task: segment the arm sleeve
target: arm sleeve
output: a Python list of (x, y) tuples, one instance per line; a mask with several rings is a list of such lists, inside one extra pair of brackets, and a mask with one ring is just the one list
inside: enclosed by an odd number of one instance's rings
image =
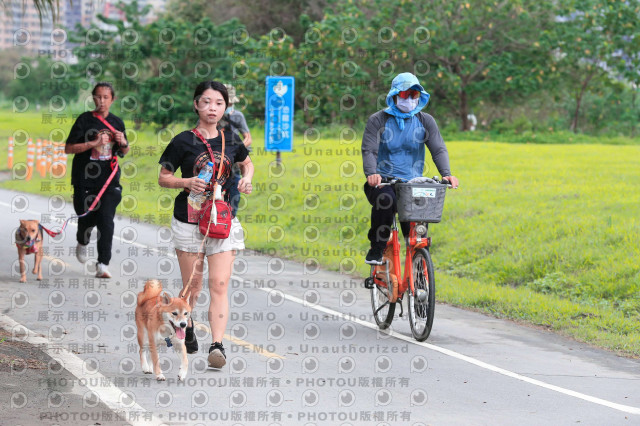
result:
[(426, 145), (430, 152), (434, 163), (436, 166), (441, 176), (451, 176), (448, 151), (435, 120), (432, 116), (427, 114), (425, 122), (426, 138)]
[(377, 162), (378, 150), (381, 134), (384, 129), (384, 123), (381, 116), (381, 111), (370, 116), (364, 130), (361, 148), (361, 150), (363, 161), (363, 170), (366, 177), (377, 173)]
[[(124, 122), (122, 119), (118, 118), (117, 122), (117, 126), (113, 127), (122, 132), (127, 142), (129, 145), (129, 141), (126, 135), (126, 130)], [(121, 154), (118, 155), (123, 158), (121, 147), (117, 145), (116, 151)]]
[(124, 136), (127, 141), (127, 143), (129, 142), (127, 137), (126, 134), (126, 130), (124, 122), (122, 119), (118, 119), (118, 126), (115, 128), (118, 130), (122, 132), (123, 132)]
[(84, 143), (86, 140), (84, 127), (82, 123), (84, 118), (81, 114), (76, 120), (72, 126), (65, 144), (70, 144)]
[(244, 145), (244, 144), (240, 143), (234, 157), (234, 161), (232, 162), (237, 163), (242, 162), (247, 158), (249, 153), (247, 149)]
[(164, 168), (174, 173), (176, 172), (181, 165), (181, 161), (182, 157), (180, 150), (178, 148), (174, 138), (167, 146), (164, 151), (159, 160), (159, 164)]

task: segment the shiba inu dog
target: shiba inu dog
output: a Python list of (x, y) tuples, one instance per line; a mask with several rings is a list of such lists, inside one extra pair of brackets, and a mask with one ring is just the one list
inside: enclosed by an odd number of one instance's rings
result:
[[(174, 346), (176, 353), (180, 356), (181, 362), (178, 374), (178, 380), (184, 381), (188, 368), (188, 362), (185, 344), (185, 332), (191, 312), (191, 308), (187, 301), (189, 296), (173, 298), (163, 291), (161, 282), (157, 280), (150, 280), (145, 283), (144, 289), (138, 294), (135, 315), (138, 342), (140, 347), (140, 358), (142, 369), (145, 374), (155, 373), (157, 381), (167, 380), (160, 369), (157, 345), (166, 342), (168, 347)], [(152, 364), (149, 364), (147, 354), (150, 350), (151, 354)]]
[(26, 265), (25, 255), (30, 254), (35, 254), (35, 260), (33, 274), (37, 274), (37, 280), (42, 280), (41, 264), (43, 256), (43, 233), (38, 220), (20, 220), (20, 225), (15, 234), (15, 241), (18, 251), (21, 278), (20, 282), (25, 283), (27, 280), (26, 275), (27, 263)]

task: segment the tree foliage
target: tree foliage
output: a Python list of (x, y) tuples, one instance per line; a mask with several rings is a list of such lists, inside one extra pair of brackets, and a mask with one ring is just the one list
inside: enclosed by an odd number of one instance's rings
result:
[[(59, 17), (60, 7), (60, 0), (21, 0), (21, 9), (25, 10), (30, 2), (33, 5), (37, 13), (42, 24), (43, 18), (50, 17), (55, 21), (57, 21)], [(13, 12), (14, 0), (0, 0), (0, 10), (4, 11), (9, 17)]]
[[(361, 104), (354, 112), (361, 119), (367, 109), (371, 111), (385, 104), (379, 100), (384, 97), (393, 77), (400, 72), (411, 71), (419, 77), (428, 91), (435, 92), (434, 102), (440, 102), (458, 116), (463, 130), (468, 130), (467, 115), (482, 101), (501, 99), (525, 99), (527, 95), (539, 89), (550, 60), (545, 36), (553, 22), (553, 1), (510, 1), (478, 0), (472, 3), (435, 0), (428, 3), (403, 1), (363, 0), (357, 3), (335, 3), (331, 12), (306, 32), (312, 35), (317, 34), (319, 39), (314, 47), (307, 39), (301, 48), (309, 47), (304, 56), (306, 63), (319, 62), (326, 68), (321, 79), (348, 84), (349, 78), (336, 72), (344, 67), (358, 68), (353, 78), (361, 83), (351, 90)], [(319, 52), (332, 52), (330, 60), (318, 60)], [(336, 98), (330, 89), (326, 95), (329, 101)]]
[[(126, 15), (126, 22), (100, 16), (97, 24), (87, 29), (79, 28), (72, 36), (78, 61), (64, 79), (84, 88), (103, 80), (113, 81), (118, 91), (117, 107), (136, 122), (152, 122), (163, 128), (173, 122), (192, 120), (191, 99), (195, 84), (209, 78), (236, 85), (241, 110), (254, 122), (264, 117), (264, 81), (268, 75), (290, 75), (296, 78), (295, 104), (298, 130), (344, 123), (361, 127), (371, 113), (385, 107), (385, 97), (395, 74), (408, 71), (414, 73), (432, 96), (428, 109), (442, 122), (456, 120), (458, 129), (469, 129), (468, 114), (474, 113), (483, 127), (507, 128), (509, 121), (518, 121), (516, 128), (556, 128), (565, 126), (577, 130), (579, 117), (584, 121), (602, 116), (602, 123), (584, 123), (587, 131), (608, 131), (622, 116), (631, 119), (630, 133), (636, 132), (639, 110), (636, 97), (640, 56), (639, 0), (497, 0), (412, 2), (407, 0), (324, 0), (320, 2), (284, 0), (239, 4), (225, 0), (181, 2), (171, 0), (168, 13), (155, 22), (143, 25), (145, 12), (136, 1), (119, 4)], [(24, 59), (41, 79), (54, 63), (54, 59)], [(34, 81), (12, 81), (2, 89), (6, 96), (29, 91)], [(11, 69), (0, 66), (0, 79), (7, 77)], [(38, 96), (52, 96), (47, 87)], [(64, 90), (64, 95), (73, 98), (74, 94)], [(616, 95), (622, 103), (611, 103)], [(604, 113), (593, 110), (602, 105)]]
[(163, 128), (175, 121), (181, 121), (193, 117), (191, 100), (194, 88), (201, 80), (214, 79), (226, 81), (233, 71), (234, 55), (244, 56), (243, 46), (234, 44), (233, 31), (239, 27), (238, 20), (232, 20), (220, 25), (214, 25), (211, 20), (204, 18), (195, 23), (167, 18), (163, 18), (145, 26), (140, 25), (140, 19), (147, 11), (139, 8), (138, 2), (134, 1), (128, 5), (119, 5), (126, 13), (126, 23), (100, 16), (103, 27), (94, 26), (77, 33), (77, 41), (86, 40), (75, 51), (77, 57), (81, 58), (74, 68), (78, 77), (94, 82), (104, 80), (113, 81), (125, 96), (120, 98), (121, 109), (129, 113), (137, 123), (152, 122)]
[(466, 116), (482, 101), (525, 99), (529, 95), (538, 90), (543, 83), (550, 56), (547, 49), (545, 33), (549, 30), (553, 19), (551, 1), (508, 1), (481, 0), (470, 3), (439, 1), (429, 7), (431, 13), (421, 4), (415, 15), (428, 17), (422, 22), (432, 31), (428, 45), (416, 45), (414, 57), (425, 56), (434, 59), (436, 83), (443, 87), (455, 101), (455, 108), (463, 131), (470, 127)]
[(313, 20), (319, 20), (322, 16), (323, 9), (327, 4), (327, 0), (255, 0), (251, 2), (240, 2), (229, 0), (196, 0), (187, 2), (180, 0), (168, 0), (167, 15), (177, 17), (192, 22), (198, 22), (203, 18), (208, 18), (216, 24), (222, 24), (234, 18), (238, 19), (246, 26), (246, 30), (249, 35), (256, 38), (268, 33), (275, 29), (279, 28), (292, 37), (296, 43), (302, 39), (305, 28), (300, 18), (304, 15)]
[(36, 105), (52, 105), (54, 109), (65, 106), (76, 99), (78, 94), (77, 86), (67, 71), (67, 65), (60, 61), (53, 61), (46, 57), (23, 57), (13, 68), (14, 79), (7, 85), (6, 95), (14, 99), (20, 98), (24, 102)]
[(595, 80), (606, 78), (613, 80), (625, 79), (637, 85), (640, 81), (639, 67), (640, 61), (640, 2), (636, 0), (614, 0), (610, 1), (588, 0), (563, 0), (558, 2), (556, 12), (559, 17), (552, 40), (555, 44), (559, 70), (563, 75), (562, 80), (568, 84), (575, 102), (571, 127), (573, 131), (578, 131), (578, 122), (583, 98)]

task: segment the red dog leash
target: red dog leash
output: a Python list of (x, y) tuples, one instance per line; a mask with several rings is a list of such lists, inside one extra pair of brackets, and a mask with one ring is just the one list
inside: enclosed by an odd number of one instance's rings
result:
[[(83, 217), (90, 213), (96, 206), (117, 172), (119, 167), (117, 157), (113, 152), (110, 164), (112, 171), (110, 175), (94, 200), (86, 212), (78, 216), (74, 215), (65, 220), (60, 230), (56, 232), (48, 229), (41, 225), (39, 225), (46, 233), (52, 237), (54, 237), (62, 233), (66, 227), (69, 220), (76, 218), (78, 219)], [(92, 115), (103, 123), (111, 132), (115, 134), (118, 131), (100, 115), (93, 111)]]

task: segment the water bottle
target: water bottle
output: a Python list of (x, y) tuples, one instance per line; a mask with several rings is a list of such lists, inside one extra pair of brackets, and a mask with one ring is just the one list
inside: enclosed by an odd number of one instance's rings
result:
[[(202, 204), (206, 198), (203, 192), (197, 192), (191, 191), (188, 197), (188, 202), (194, 209), (199, 210)], [(214, 166), (212, 162), (208, 162), (200, 171), (197, 178), (204, 180), (207, 184), (211, 179), (214, 172)]]

